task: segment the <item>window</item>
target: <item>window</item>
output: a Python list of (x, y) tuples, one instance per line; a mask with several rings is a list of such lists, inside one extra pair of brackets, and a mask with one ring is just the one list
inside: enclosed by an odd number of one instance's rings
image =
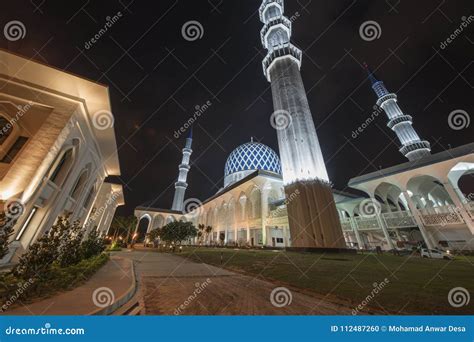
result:
[(34, 217), (38, 209), (37, 207), (33, 207), (27, 218), (23, 224), (16, 238), (16, 240), (20, 240), (23, 234), (26, 230), (30, 223)]
[(65, 175), (68, 170), (72, 157), (73, 153), (73, 149), (69, 149), (64, 153), (59, 162), (56, 166), (53, 172), (50, 177), (50, 180), (56, 184), (56, 185), (60, 185), (65, 178)]
[(92, 186), (84, 202), (83, 207), (87, 209), (87, 208), (89, 205), (92, 199), (94, 192), (94, 186)]
[(75, 185), (72, 190), (71, 193), (71, 197), (76, 200), (77, 200), (88, 178), (88, 171), (86, 170), (84, 170), (78, 178)]
[(282, 238), (277, 238), (276, 241), (278, 243), (284, 243), (284, 239)]
[(9, 120), (8, 120), (3, 116), (0, 115), (0, 145), (2, 145), (10, 135), (12, 133), (13, 129), (13, 127)]
[(2, 163), (11, 163), (15, 157), (26, 143), (28, 139), (28, 138), (21, 136), (20, 136), (11, 147), (5, 155), (0, 161)]

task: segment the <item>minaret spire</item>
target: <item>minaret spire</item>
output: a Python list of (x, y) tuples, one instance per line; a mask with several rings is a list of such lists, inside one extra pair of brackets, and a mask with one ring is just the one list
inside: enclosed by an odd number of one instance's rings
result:
[(262, 46), (269, 51), (263, 61), (263, 73), (271, 84), (274, 108), (272, 119), (276, 126), (285, 190), (287, 197), (295, 193), (299, 194), (295, 200), (289, 201), (287, 206), (292, 243), (292, 247), (313, 247), (338, 248), (345, 247), (344, 240), (326, 168), (300, 72), (302, 57), (302, 51), (291, 43), (292, 23), (284, 14), (284, 0), (263, 0), (259, 9), (260, 19), (264, 25), (261, 31)]
[(420, 159), (429, 155), (431, 151), (429, 141), (421, 140), (412, 125), (413, 121), (412, 116), (404, 114), (397, 102), (397, 94), (389, 92), (382, 81), (377, 80), (373, 73), (365, 63), (364, 65), (367, 71), (374, 91), (378, 98), (377, 105), (385, 111), (389, 119), (387, 126), (395, 132), (402, 146), (399, 151), (407, 158), (411, 161)]
[(180, 211), (184, 211), (184, 202), (185, 192), (188, 186), (187, 182), (187, 175), (190, 169), (190, 157), (193, 151), (191, 150), (192, 144), (193, 129), (192, 125), (187, 135), (185, 146), (182, 151), (183, 156), (181, 164), (179, 166), (179, 173), (178, 180), (175, 184), (175, 192), (172, 206), (172, 210)]

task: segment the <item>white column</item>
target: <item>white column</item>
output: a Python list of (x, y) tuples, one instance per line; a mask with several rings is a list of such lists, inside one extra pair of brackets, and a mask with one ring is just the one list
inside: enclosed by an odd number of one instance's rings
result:
[(268, 244), (268, 240), (267, 242), (268, 236), (267, 226), (268, 206), (268, 196), (270, 191), (270, 187), (268, 186), (264, 186), (261, 191), (261, 212), (262, 234), (262, 240), (263, 246), (269, 245)]
[(428, 232), (427, 232), (419, 212), (416, 207), (407, 191), (403, 191), (403, 195), (409, 207), (410, 212), (411, 212), (418, 226), (423, 238), (426, 245), (429, 249), (433, 249), (434, 245), (430, 237)]
[(474, 236), (474, 223), (471, 218), (464, 205), (458, 196), (456, 191), (449, 181), (450, 180), (446, 180), (443, 184), (451, 199), (454, 203), (456, 207), (455, 212), (456, 210), (456, 214), (460, 214), (464, 220), (472, 235), (473, 233)]
[[(384, 221), (381, 217), (381, 213), (377, 213), (377, 211), (375, 214), (378, 224), (381, 228), (383, 232), (385, 238), (388, 244), (390, 250), (395, 248), (395, 246), (389, 234), (388, 229)], [(372, 201), (376, 202), (377, 201), (375, 197), (372, 197)]]
[(358, 229), (357, 224), (353, 216), (352, 216), (348, 219), (350, 219), (350, 224), (353, 229), (358, 245), (359, 249), (364, 249), (365, 246), (364, 245), (360, 236)]
[(244, 196), (240, 198), (239, 201), (242, 207), (242, 223), (243, 221), (245, 225), (247, 230), (247, 241), (250, 245), (250, 230), (246, 214), (246, 206), (247, 198), (248, 197)]

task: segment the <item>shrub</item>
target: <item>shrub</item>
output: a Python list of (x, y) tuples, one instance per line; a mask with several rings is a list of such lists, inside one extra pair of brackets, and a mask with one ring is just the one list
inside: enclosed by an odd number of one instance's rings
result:
[(106, 245), (104, 239), (100, 237), (99, 236), (95, 228), (89, 234), (85, 240), (81, 243), (81, 254), (82, 258), (88, 259), (89, 258), (97, 255), (101, 253), (105, 250)]
[(13, 233), (13, 227), (16, 221), (10, 218), (3, 212), (1, 213), (0, 214), (0, 259), (1, 259), (8, 254), (9, 248), (9, 239), (10, 237)]
[(64, 241), (64, 236), (70, 227), (67, 218), (59, 217), (56, 224), (53, 225), (51, 229), (30, 246), (27, 252), (21, 256), (18, 264), (12, 271), (15, 276), (21, 279), (34, 279), (44, 277), (50, 270), (51, 264), (59, 258), (61, 242)]
[(61, 267), (66, 267), (78, 263), (81, 259), (81, 248), (80, 248), (83, 236), (82, 228), (77, 220), (71, 225), (66, 221), (66, 231), (60, 244), (59, 249), (58, 262)]

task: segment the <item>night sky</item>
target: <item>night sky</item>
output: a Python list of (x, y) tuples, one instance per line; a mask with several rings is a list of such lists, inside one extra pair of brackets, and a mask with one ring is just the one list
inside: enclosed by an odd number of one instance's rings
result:
[[(82, 76), (109, 85), (122, 173), (119, 180), (124, 186), (127, 205), (118, 211), (122, 214), (131, 214), (136, 206), (151, 199), (157, 207), (170, 208), (184, 140), (173, 135), (193, 115), (195, 108), (209, 102), (213, 105), (198, 118), (194, 128), (193, 154), (187, 196), (203, 200), (212, 195), (223, 185), (224, 163), (232, 150), (252, 137), (278, 151), (276, 133), (269, 121), (273, 106), (269, 84), (263, 76), (261, 62), (265, 54), (260, 42), (261, 23), (257, 11), (261, 1), (255, 0), (64, 1), (42, 0), (1, 1), (0, 10), (1, 27), (11, 20), (20, 20), (26, 27), (26, 37), (13, 43), (1, 37), (1, 47), (33, 59)], [(362, 63), (366, 61), (391, 91), (398, 93), (401, 109), (414, 117), (414, 126), (421, 137), (431, 141), (433, 153), (472, 142), (473, 124), (461, 130), (452, 130), (448, 123), (448, 115), (455, 110), (464, 110), (471, 118), (474, 113), (473, 97), (474, 73), (474, 21), (451, 43), (441, 50), (440, 45), (461, 25), (462, 19), (474, 14), (473, 0), (389, 0), (385, 1), (321, 0), (286, 0), (286, 15), (295, 19), (293, 26), (293, 43), (304, 51), (302, 74), (329, 174), (336, 189), (345, 190), (349, 178), (407, 161), (399, 152), (395, 134), (387, 128), (386, 114), (381, 115), (355, 139), (351, 135), (372, 113), (376, 97), (369, 85)], [(182, 25), (191, 20), (199, 21), (204, 30), (202, 39), (187, 41), (182, 34)], [(368, 20), (377, 22), (381, 29), (380, 37), (372, 41), (364, 41), (359, 34), (359, 27)], [(84, 46), (105, 25), (107, 16), (115, 16), (119, 11), (123, 16), (88, 50)]]

